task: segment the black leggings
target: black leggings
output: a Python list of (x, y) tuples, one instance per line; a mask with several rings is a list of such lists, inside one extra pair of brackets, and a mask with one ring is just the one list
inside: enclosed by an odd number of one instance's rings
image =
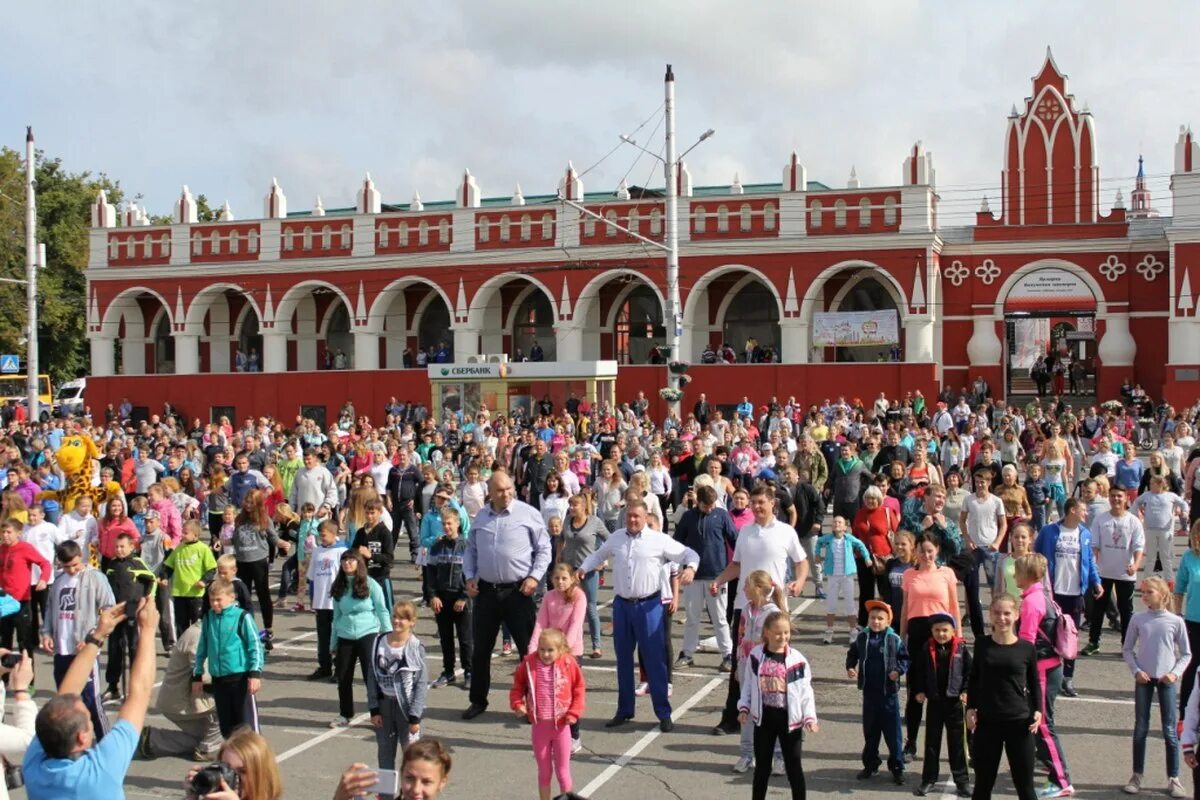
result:
[(871, 563), (858, 560), (857, 565), (857, 574), (860, 591), (858, 607), (858, 626), (865, 627), (867, 623), (866, 601), (878, 598), (890, 602), (891, 589), (888, 574), (878, 575), (874, 574)]
[[(915, 695), (924, 691), (921, 687), (914, 687), (911, 683), (911, 676), (906, 676), (907, 696), (905, 711), (906, 740), (905, 747), (911, 752), (915, 752), (924, 710), (923, 704), (916, 701)], [(911, 654), (922, 654), (930, 637), (930, 627), (927, 616), (908, 619), (906, 650)]]
[(256, 593), (262, 616), (264, 629), (270, 631), (273, 626), (273, 604), (268, 580), (269, 564), (267, 558), (259, 561), (249, 562), (237, 562), (237, 576), (246, 586), (251, 591)]
[(792, 800), (806, 800), (806, 786), (802, 763), (803, 729), (789, 730), (787, 709), (763, 707), (760, 722), (753, 730), (753, 741), (755, 764), (753, 779), (752, 800), (765, 800), (772, 769), (772, 757), (777, 741), (780, 746), (787, 777), (791, 787)]
[(349, 719), (353, 717), (353, 692), (354, 664), (358, 660), (364, 685), (368, 681), (367, 672), (371, 667), (372, 649), (376, 635), (372, 633), (355, 640), (338, 637), (337, 643), (335, 667), (338, 689), (339, 712), (342, 717)]
[[(1196, 658), (1193, 658), (1183, 672), (1180, 689), (1179, 706), (1179, 720), (1184, 718), (1187, 705), (1194, 687), (1197, 668), (1200, 664), (1200, 655)], [(1200, 653), (1200, 623), (1186, 620), (1185, 624), (1189, 645), (1193, 653)]]
[(1035, 747), (1035, 735), (1029, 731), (1029, 723), (1023, 721), (979, 721), (972, 740), (976, 780), (973, 796), (973, 800), (987, 800), (991, 798), (999, 767), (1002, 752), (1007, 755), (1011, 775), (1019, 800), (1036, 800), (1034, 779)]

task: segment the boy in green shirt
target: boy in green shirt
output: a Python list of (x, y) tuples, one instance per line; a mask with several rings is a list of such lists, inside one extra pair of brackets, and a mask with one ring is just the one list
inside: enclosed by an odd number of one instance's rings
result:
[(202, 527), (197, 520), (189, 520), (183, 524), (183, 534), (179, 545), (167, 556), (162, 566), (166, 575), (173, 578), (170, 585), (174, 612), (176, 637), (180, 636), (192, 624), (201, 618), (207, 578), (217, 569), (216, 560), (209, 546), (200, 541)]

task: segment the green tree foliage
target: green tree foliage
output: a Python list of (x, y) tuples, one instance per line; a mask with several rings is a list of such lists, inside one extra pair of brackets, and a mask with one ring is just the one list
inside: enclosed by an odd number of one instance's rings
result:
[[(102, 174), (94, 176), (87, 172), (72, 173), (65, 169), (60, 159), (48, 159), (40, 151), (36, 153), (37, 239), (46, 245), (46, 268), (38, 274), (39, 328), (39, 359), (42, 371), (50, 374), (55, 384), (88, 373), (89, 354), (86, 336), (87, 301), (85, 271), (89, 256), (88, 232), (91, 206), (99, 190), (105, 189), (110, 203), (122, 202), (120, 185)], [(24, 159), (20, 152), (0, 147), (0, 277), (25, 278), (25, 234)], [(0, 283), (0, 352), (25, 354), (25, 347), (20, 342), (26, 319), (25, 287), (21, 284)]]

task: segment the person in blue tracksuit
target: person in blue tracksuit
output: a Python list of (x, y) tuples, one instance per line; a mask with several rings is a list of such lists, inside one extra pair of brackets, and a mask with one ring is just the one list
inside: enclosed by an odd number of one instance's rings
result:
[(257, 628), (250, 612), (237, 605), (234, 587), (230, 581), (218, 578), (208, 586), (210, 607), (202, 619), (202, 629), (195, 660), (192, 689), (193, 695), (198, 697), (203, 691), (203, 676), (206, 662), (212, 679), (211, 690), (215, 703), (222, 736), (226, 738), (239, 726), (248, 725), (255, 731), (259, 729), (255, 696), (261, 687), (263, 656)]
[(903, 641), (890, 627), (892, 614), (889, 604), (878, 600), (867, 601), (868, 628), (860, 632), (849, 648), (846, 660), (847, 676), (856, 680), (863, 697), (862, 723), (865, 742), (862, 757), (864, 767), (857, 775), (858, 779), (865, 780), (873, 776), (882, 764), (879, 754), (880, 737), (884, 737), (889, 753), (887, 765), (896, 785), (903, 785), (905, 779), (899, 696), (899, 678), (908, 671), (909, 657)]

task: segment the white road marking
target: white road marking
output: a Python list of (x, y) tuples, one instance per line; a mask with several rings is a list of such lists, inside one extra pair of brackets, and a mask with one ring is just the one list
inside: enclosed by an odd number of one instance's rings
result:
[(281, 763), (317, 745), (334, 738), (369, 719), (369, 714), (364, 712), (352, 718), (348, 727), (332, 728), (321, 734), (292, 748), (277, 756), (276, 761)]

